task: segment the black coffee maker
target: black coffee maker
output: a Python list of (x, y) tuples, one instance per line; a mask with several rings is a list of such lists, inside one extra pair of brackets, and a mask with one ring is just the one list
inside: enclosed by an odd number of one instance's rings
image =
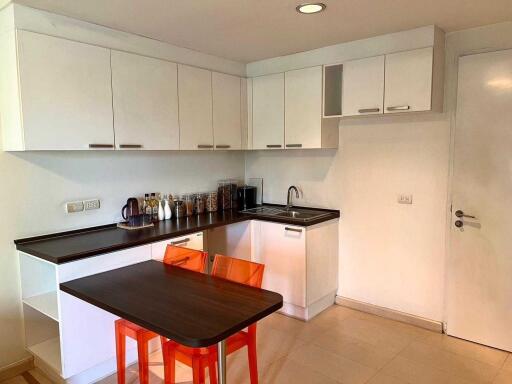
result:
[(255, 208), (257, 204), (257, 187), (253, 186), (241, 186), (243, 187), (238, 187), (237, 192), (237, 206), (239, 211), (248, 209)]

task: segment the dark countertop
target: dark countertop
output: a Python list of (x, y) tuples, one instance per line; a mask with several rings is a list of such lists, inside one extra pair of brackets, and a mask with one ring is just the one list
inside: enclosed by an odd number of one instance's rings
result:
[(330, 214), (319, 219), (310, 221), (306, 223), (301, 223), (285, 218), (260, 216), (241, 213), (233, 210), (216, 212), (194, 216), (157, 222), (154, 226), (138, 230), (128, 230), (117, 228), (116, 224), (107, 225), (16, 240), (14, 241), (18, 250), (56, 264), (60, 264), (98, 255), (160, 241), (212, 228), (254, 219), (300, 226), (309, 226), (341, 217), (338, 210), (322, 210)]
[(224, 339), (281, 308), (284, 300), (280, 294), (261, 289), (251, 287), (208, 275), (190, 271), (152, 260), (74, 280), (60, 284), (61, 290), (89, 303), (180, 343), (192, 347), (204, 347), (212, 345)]

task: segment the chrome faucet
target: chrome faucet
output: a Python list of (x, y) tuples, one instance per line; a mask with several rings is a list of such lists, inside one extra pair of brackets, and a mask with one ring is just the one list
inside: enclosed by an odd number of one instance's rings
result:
[(286, 210), (288, 210), (293, 207), (292, 200), (292, 191), (295, 191), (295, 195), (297, 199), (300, 197), (298, 189), (294, 186), (293, 185), (288, 188), (287, 197), (287, 201)]

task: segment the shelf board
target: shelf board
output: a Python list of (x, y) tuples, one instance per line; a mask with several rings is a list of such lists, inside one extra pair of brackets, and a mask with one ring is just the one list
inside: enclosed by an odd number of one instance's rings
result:
[(57, 337), (45, 341), (41, 343), (33, 345), (28, 347), (28, 350), (37, 358), (41, 360), (57, 373), (60, 375), (62, 371), (61, 366), (60, 339)]
[(23, 303), (27, 305), (49, 317), (56, 321), (59, 321), (57, 291), (52, 291), (46, 293), (26, 298), (23, 299)]

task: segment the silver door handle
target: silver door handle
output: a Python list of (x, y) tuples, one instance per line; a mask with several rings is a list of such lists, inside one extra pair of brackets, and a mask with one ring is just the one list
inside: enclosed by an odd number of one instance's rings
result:
[(302, 148), (302, 144), (286, 144), (286, 147), (289, 148)]
[(139, 144), (121, 144), (120, 143), (119, 148), (124, 149), (138, 149), (143, 148), (143, 145)]
[(187, 238), (180, 240), (169, 243), (172, 245), (177, 245), (186, 243), (190, 241), (190, 238)]
[(228, 149), (232, 147), (229, 145), (216, 145), (216, 148), (219, 149)]
[(289, 231), (294, 232), (302, 233), (302, 229), (295, 228), (289, 227), (285, 227), (285, 231)]
[(89, 148), (93, 149), (104, 148), (114, 148), (114, 145), (110, 144), (89, 144)]
[(213, 145), (199, 144), (201, 145), (197, 145), (197, 148), (200, 149), (210, 149), (214, 147)]
[(396, 106), (386, 107), (387, 111), (403, 111), (411, 109), (409, 105), (402, 105), (400, 106)]
[(283, 146), (281, 145), (274, 144), (268, 145), (267, 143), (266, 147), (269, 148), (280, 148)]
[(478, 219), (475, 216), (463, 214), (465, 213), (461, 210), (457, 210), (455, 213), (455, 216), (459, 218), (465, 218)]
[(380, 110), (380, 108), (376, 107), (378, 108), (367, 108), (359, 109), (358, 112), (361, 113), (366, 113), (379, 112)]

